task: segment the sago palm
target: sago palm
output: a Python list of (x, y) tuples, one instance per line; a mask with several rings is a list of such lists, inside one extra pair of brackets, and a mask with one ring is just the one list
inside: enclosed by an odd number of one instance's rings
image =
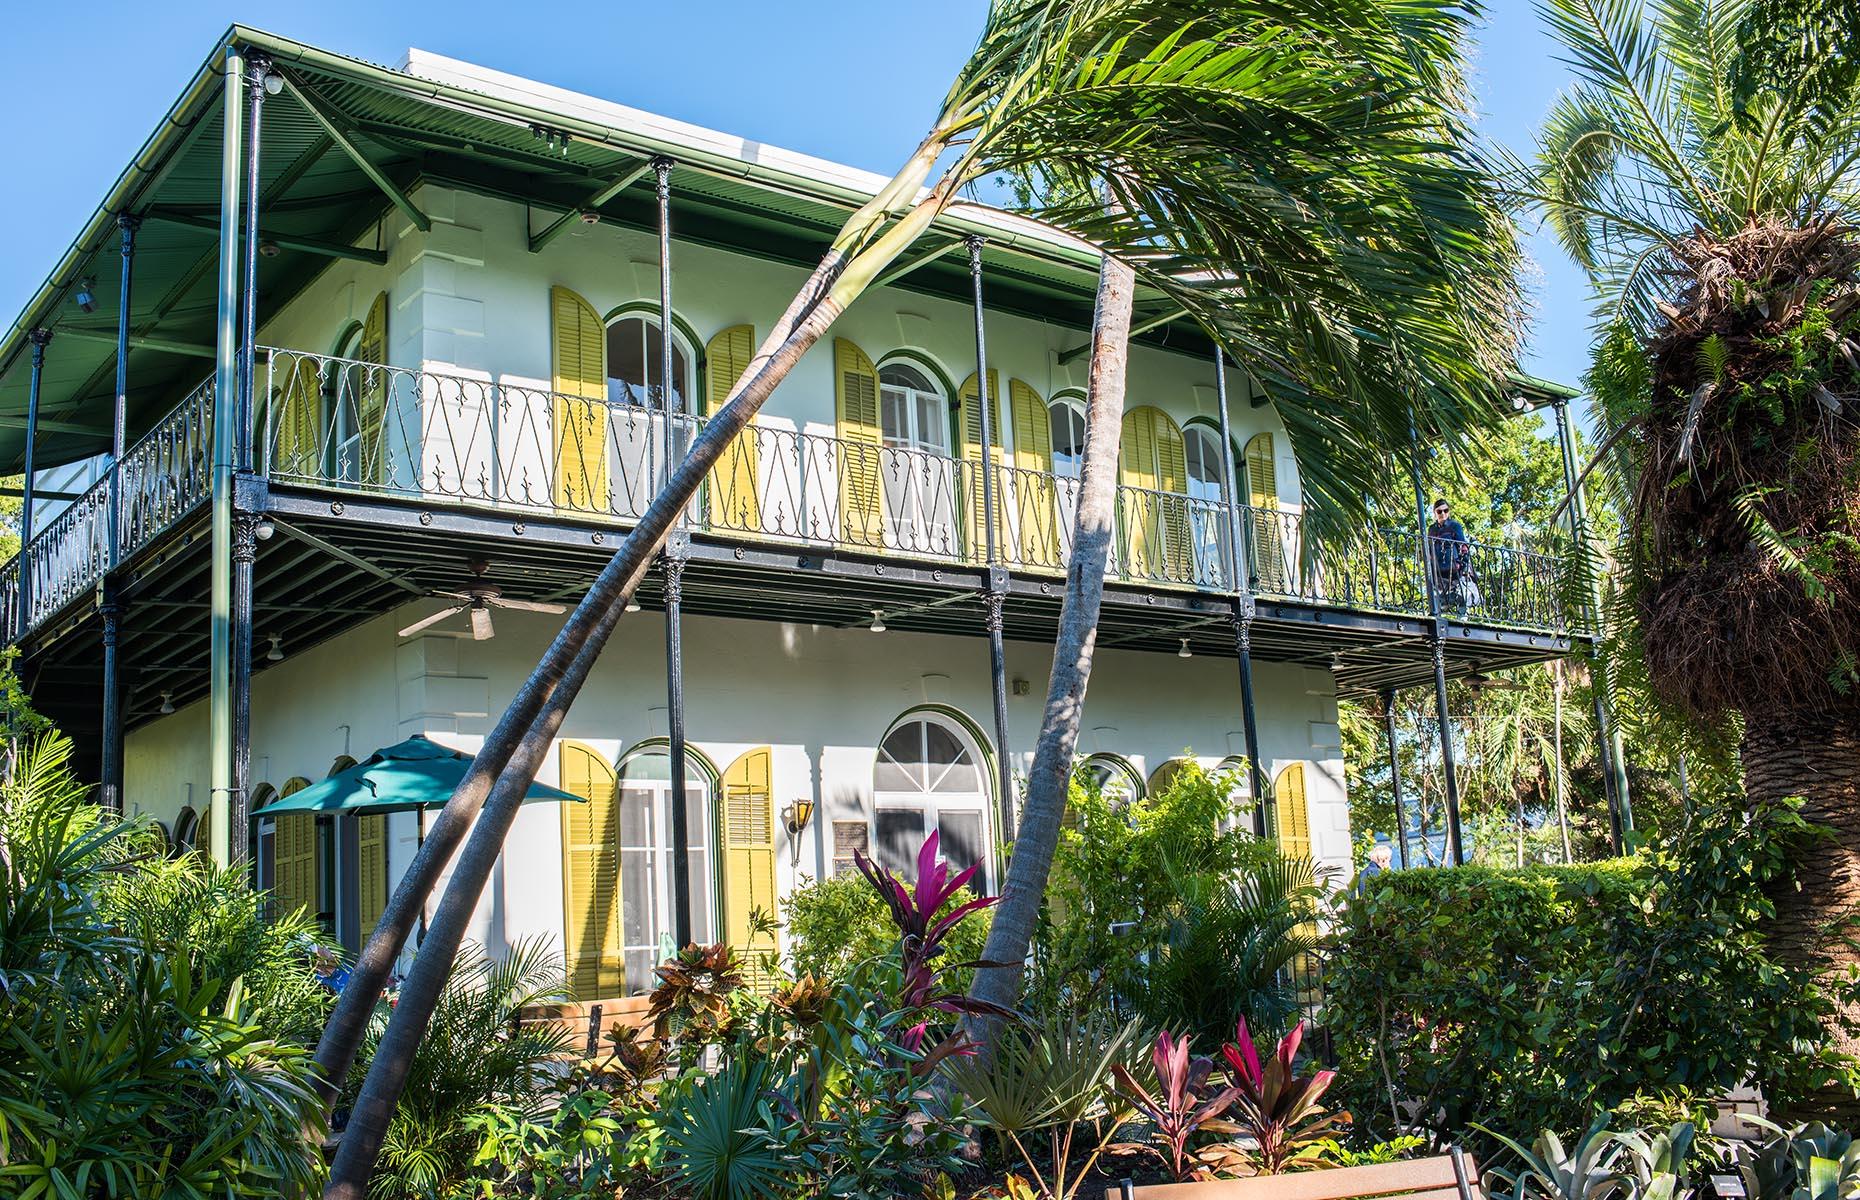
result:
[[(1637, 648), (1656, 694), (1683, 714), (1712, 724), (1741, 716), (1745, 789), (1753, 803), (1803, 796), (1808, 817), (1834, 828), (1834, 838), (1800, 847), (1797, 887), (1777, 891), (1772, 932), (1778, 951), (1803, 968), (1839, 967), (1855, 957), (1834, 926), (1860, 899), (1860, 515), (1860, 237), (1860, 95), (1854, 70), (1805, 70), (1798, 52), (1823, 33), (1812, 22), (1855, 21), (1851, 6), (1729, 0), (1551, 0), (1544, 12), (1578, 79), (1550, 114), (1536, 154), (1534, 193), (1562, 245), (1597, 285), (1605, 327), (1591, 381), (1615, 446), (1626, 509), (1624, 602), (1637, 623)], [(1849, 1030), (1831, 1029), (1838, 1048), (1858, 1049)]]
[[(1496, 382), (1512, 348), (1513, 242), (1456, 106), (1467, 3), (1390, 0), (995, 0), (978, 43), (904, 168), (847, 222), (737, 382), (499, 720), (393, 896), (317, 1054), (333, 1078), (347, 1068), (370, 1005), (441, 869), (484, 809), (450, 884), (469, 911), (527, 784), (653, 555), (707, 473), (805, 351), (973, 181), (1002, 172), (1039, 174), (1057, 183), (1053, 195), (1106, 197), (1106, 204), (1059, 204), (1034, 213), (1089, 240), (1207, 327), (1274, 400), (1307, 467), (1303, 482), (1314, 519), (1333, 523), (1361, 509), (1366, 477), (1387, 469), (1412, 435), (1454, 437), (1495, 417)], [(354, 1195), (400, 1088), (398, 1081), (464, 926), (441, 909), (403, 991), (399, 1019), (377, 1059), (382, 1087), (365, 1089), (335, 1166), (332, 1195)]]

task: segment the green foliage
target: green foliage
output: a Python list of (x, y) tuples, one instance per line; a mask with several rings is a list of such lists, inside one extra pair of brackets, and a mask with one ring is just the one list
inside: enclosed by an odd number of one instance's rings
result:
[[(248, 964), (275, 1001), (298, 994), (311, 972), (301, 957), (293, 981), (283, 957), (246, 956), (251, 947), (210, 920), (178, 931), (178, 940), (147, 925), (119, 921), (110, 906), (126, 895), (158, 894), (178, 878), (143, 854), (150, 840), (144, 827), (115, 819), (83, 801), (87, 790), (69, 773), (70, 742), (46, 734), (25, 747), (10, 779), (0, 786), (0, 1192), (26, 1200), (88, 1196), (271, 1196), (315, 1190), (323, 1170), (316, 1143), (324, 1117), (310, 1085), (313, 1069), (306, 1049), (274, 1038), (239, 979), (208, 973)], [(242, 912), (236, 881), (225, 879), (220, 911)]]
[(768, 1095), (767, 1062), (736, 1057), (714, 1075), (695, 1073), (680, 1080), (668, 1102), (666, 1126), (667, 1160), (674, 1176), (700, 1200), (747, 1200), (791, 1192), (791, 1164), (784, 1163), (761, 1132), (776, 1125), (776, 1115)]
[(1282, 856), (1275, 845), (1239, 831), (1251, 818), (1234, 798), (1236, 776), (1187, 764), (1164, 785), (1136, 801), (1119, 803), (1075, 781), (1069, 803), (1070, 824), (1060, 834), (1028, 988), (1028, 1006), (1035, 1012), (1084, 1014), (1104, 1004), (1142, 1015), (1155, 1026), (1188, 1030), (1214, 1043), (1228, 1035), (1241, 1015), (1267, 1030), (1282, 1030), (1295, 1005), (1291, 985), (1282, 969), (1311, 947), (1311, 927), (1324, 892), (1314, 864)]
[[(474, 947), (461, 952), (409, 1068), (406, 1088), (390, 1122), (370, 1188), (371, 1196), (384, 1200), (446, 1200), (480, 1194), (481, 1164), (498, 1156), (485, 1150), (486, 1118), (499, 1113), (537, 1114), (549, 1103), (551, 1062), (569, 1050), (568, 1036), (555, 1024), (518, 1023), (524, 1008), (562, 1002), (567, 996), (560, 963), (537, 941), (513, 945), (505, 959), (494, 962)], [(351, 1087), (358, 1087), (386, 1026), (387, 1004), (382, 1004), (351, 1077)]]
[[(1772, 1097), (1792, 1094), (1851, 1067), (1824, 1053), (1818, 1023), (1830, 1006), (1803, 973), (1775, 961), (1757, 929), (1771, 910), (1766, 892), (1786, 876), (1788, 847), (1805, 832), (1795, 808), (1712, 806), (1693, 811), (1683, 826), (1633, 858), (1589, 866), (1406, 871), (1380, 876), (1343, 914), (1324, 1021), (1339, 1051), (1342, 1081), (1362, 1134), (1426, 1132), (1443, 1141), (1476, 1120), (1500, 1129), (1569, 1128), (1593, 1110), (1665, 1087), (1715, 1092), (1754, 1076)], [(1412, 1103), (1420, 1125), (1390, 1109)]]
[[(795, 975), (813, 975), (827, 981), (841, 981), (855, 965), (896, 950), (897, 935), (883, 902), (863, 878), (850, 872), (833, 877), (811, 881), (796, 888), (782, 901)], [(952, 963), (971, 963), (981, 957), (990, 924), (990, 912), (984, 910), (962, 917), (947, 940)], [(950, 912), (976, 897), (965, 888), (949, 900), (938, 913)], [(954, 985), (965, 991), (973, 970), (964, 970), (951, 977)]]

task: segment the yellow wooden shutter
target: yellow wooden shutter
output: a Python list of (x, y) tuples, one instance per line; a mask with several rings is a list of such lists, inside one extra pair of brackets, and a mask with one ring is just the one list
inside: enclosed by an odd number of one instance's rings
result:
[(1312, 850), (1306, 795), (1304, 764), (1294, 763), (1282, 770), (1274, 784), (1274, 833), (1281, 849), (1287, 855), (1310, 857)]
[(615, 771), (596, 750), (574, 742), (562, 742), (559, 753), (561, 789), (585, 798), (585, 803), (560, 803), (562, 848), (565, 966), (570, 992), (583, 1002), (624, 994), (624, 956), (621, 935), (621, 899)]
[[(965, 523), (971, 557), (980, 560), (984, 552), (983, 516), (985, 509), (984, 481), (982, 469), (981, 406), (976, 373), (971, 373), (959, 390), (961, 455), (966, 464), (967, 488)], [(1001, 412), (1002, 400), (997, 371), (990, 367), (987, 374), (989, 405), (988, 439), (996, 468), (995, 511), (996, 543), (1000, 554), (1007, 555), (1005, 511), (1006, 491), (1001, 485), (1004, 473), (999, 469), (1008, 463), (1001, 439)]]
[(880, 422), (878, 374), (871, 359), (852, 341), (836, 337), (834, 345), (838, 435), (840, 462), (839, 476), (841, 529), (840, 542), (871, 547), (882, 547), (884, 536), (880, 504), (882, 431)]
[(1048, 407), (1031, 385), (1017, 378), (1010, 380), (1009, 388), (1014, 436), (1014, 464), (1018, 471), (1013, 477), (1015, 512), (1018, 524), (1018, 546), (1020, 562), (1028, 567), (1057, 569), (1064, 565), (1060, 562), (1057, 493), (1052, 474), (1051, 429)]
[[(709, 477), (708, 519), (712, 527), (757, 532), (761, 528), (758, 486), (758, 444), (753, 421), (725, 452)], [(733, 386), (746, 370), (754, 353), (754, 329), (749, 324), (722, 329), (706, 346), (706, 389), (705, 416), (712, 416), (723, 407)]]
[(1162, 507), (1157, 493), (1163, 485), (1158, 470), (1158, 411), (1150, 405), (1127, 409), (1123, 417), (1119, 457), (1120, 483), (1124, 489), (1119, 496), (1118, 514), (1123, 533), (1122, 565), (1124, 574), (1158, 579), (1165, 573)]
[(281, 917), (301, 909), (314, 918), (319, 911), (317, 889), (318, 874), (316, 814), (307, 812), (281, 813), (276, 820), (273, 845), (274, 867), (273, 871), (275, 911)]
[(1167, 414), (1152, 408), (1150, 418), (1154, 425), (1159, 487), (1165, 495), (1159, 499), (1162, 531), (1165, 547), (1164, 572), (1171, 582), (1194, 582), (1194, 569), (1187, 496), (1188, 484), (1184, 436), (1180, 427)]
[(553, 425), (552, 502), (561, 509), (606, 512), (610, 510), (607, 433), (606, 329), (598, 314), (580, 295), (560, 286), (551, 288)]
[(771, 750), (763, 746), (739, 757), (723, 775), (725, 937), (744, 966), (745, 976), (760, 990), (772, 982), (772, 975), (763, 969), (762, 958), (774, 955), (777, 946), (771, 933), (754, 934), (751, 916), (758, 910), (771, 919), (776, 914), (775, 851)]
[(320, 474), (319, 465), (322, 450), (319, 443), (321, 391), (317, 360), (300, 357), (292, 366), (274, 401), (272, 468), (277, 473), (302, 477), (315, 477)]
[(1273, 434), (1263, 431), (1246, 442), (1244, 455), (1252, 530), (1250, 550), (1258, 589), (1270, 592), (1286, 591), (1283, 538), (1278, 517), (1272, 515), (1279, 507)]
[(357, 820), (357, 901), (360, 936), (364, 943), (378, 922), (387, 901), (387, 851), (386, 818), (383, 814), (361, 815)]
[(376, 296), (367, 314), (357, 352), (360, 362), (376, 365), (364, 368), (359, 393), (356, 399), (362, 482), (386, 483), (387, 457), (386, 410), (390, 387), (390, 374), (385, 368), (388, 358), (388, 298), (385, 290)]

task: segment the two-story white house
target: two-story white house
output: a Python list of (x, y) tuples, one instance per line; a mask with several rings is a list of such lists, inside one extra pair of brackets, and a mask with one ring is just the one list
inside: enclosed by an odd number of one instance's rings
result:
[[(33, 470), (32, 541), (5, 574), (5, 631), (29, 690), (133, 811), (204, 847), (214, 811), (234, 834), (237, 816), (413, 734), (472, 751), (561, 623), (543, 607), (574, 603), (653, 492), (653, 479), (720, 399), (848, 212), (884, 181), (867, 173), (416, 50), (391, 69), (239, 27), (229, 32), (0, 345), (0, 471)], [(654, 569), (564, 725), (542, 778), (587, 800), (524, 807), (472, 931), (492, 951), (537, 934), (561, 944), (582, 998), (642, 991), (672, 940), (671, 808), (687, 805), (694, 935), (749, 945), (751, 911), (773, 911), (799, 881), (846, 871), (855, 848), (898, 863), (936, 829), (948, 856), (995, 866), (1014, 798), (999, 796), (999, 764), (1023, 774), (1037, 734), (1070, 539), (1096, 259), (1089, 247), (1011, 213), (959, 204), (889, 279), (856, 303), (779, 389), (688, 511), (676, 564)], [(1080, 752), (1105, 786), (1139, 794), (1184, 760), (1231, 766), (1246, 752), (1234, 614), (1247, 598), (1258, 748), (1270, 831), (1328, 864), (1347, 865), (1350, 843), (1337, 713), (1339, 695), (1432, 683), (1437, 647), (1450, 676), (1559, 656), (1575, 643), (1555, 558), (1483, 546), (1480, 604), (1435, 624), (1412, 531), (1368, 531), (1344, 544), (1306, 544), (1297, 462), (1273, 409), (1231, 368), (1224, 449), (1211, 344), (1188, 321), (1141, 294), (1120, 463), (1119, 526)], [(259, 880), (355, 945), (418, 845), (421, 813), (261, 818), (246, 833)], [(671, 794), (666, 573), (678, 574), (687, 796)], [(984, 481), (968, 237), (981, 237), (993, 479)], [(253, 341), (243, 331), (242, 209), (225, 205), (257, 171)], [(663, 319), (656, 159), (668, 159), (672, 313)], [(993, 679), (986, 640), (990, 588), (1000, 588), (1006, 670)], [(993, 564), (981, 518), (985, 485), (998, 511)], [(238, 404), (239, 357), (251, 347), (250, 412)], [(113, 470), (120, 340), (124, 440)], [(1006, 740), (993, 723), (994, 688), (1006, 694)], [(1222, 485), (1231, 451), (1240, 495)]]

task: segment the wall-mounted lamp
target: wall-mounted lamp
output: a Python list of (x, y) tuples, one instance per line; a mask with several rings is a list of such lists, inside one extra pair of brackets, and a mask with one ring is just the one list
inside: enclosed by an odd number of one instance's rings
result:
[(811, 799), (798, 799), (784, 810), (784, 824), (790, 836), (791, 865), (798, 866), (801, 850), (800, 836), (810, 823), (815, 811), (815, 802)]
[(83, 313), (89, 314), (94, 312), (96, 306), (95, 297), (95, 280), (91, 277), (84, 277), (79, 281), (77, 290), (74, 297), (74, 301)]

